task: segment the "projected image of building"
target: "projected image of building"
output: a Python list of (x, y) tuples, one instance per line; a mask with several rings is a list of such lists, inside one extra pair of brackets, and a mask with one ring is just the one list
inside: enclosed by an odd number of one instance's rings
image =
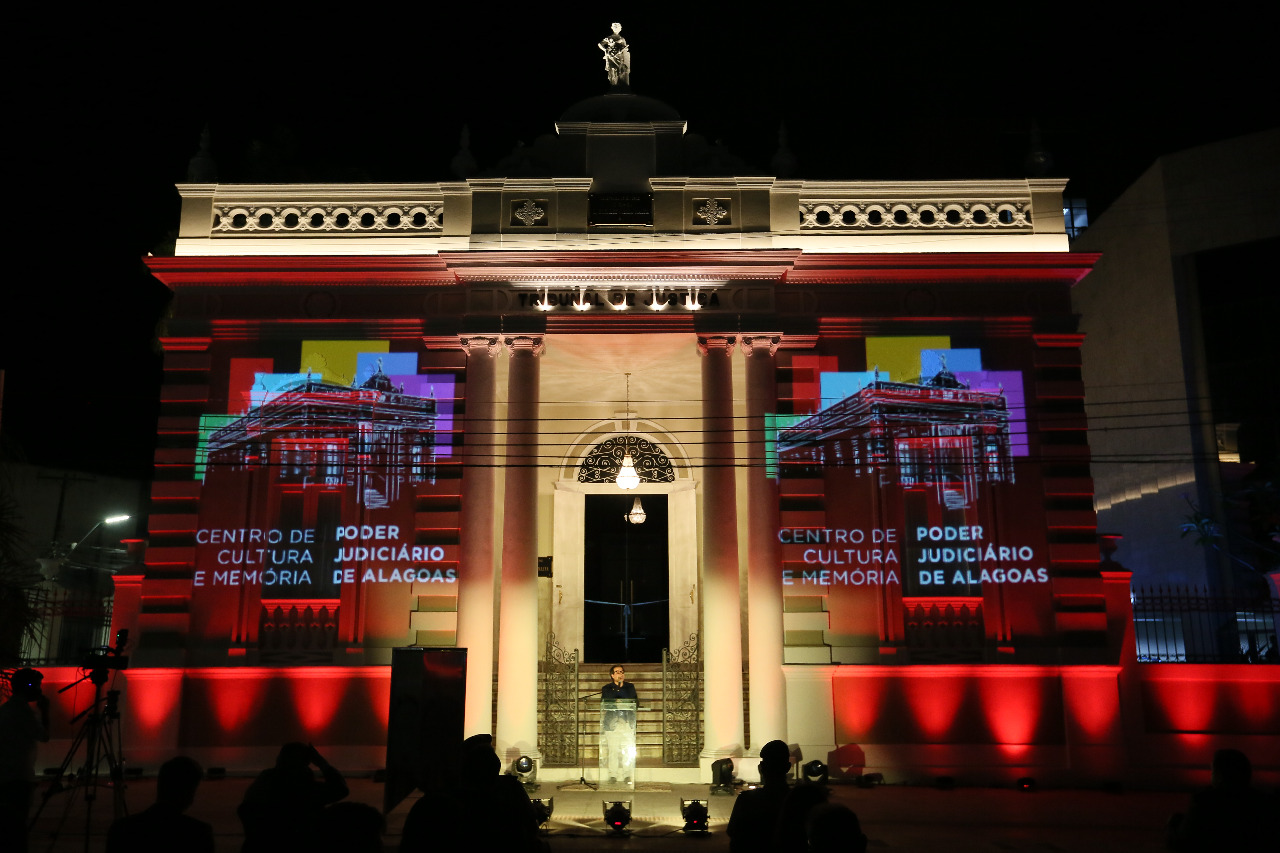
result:
[(209, 488), (225, 473), (263, 468), (271, 471), (274, 483), (298, 486), (343, 486), (353, 489), (357, 501), (374, 510), (399, 500), (405, 484), (432, 480), (434, 476), (434, 427), (436, 400), (413, 397), (396, 388), (380, 369), (359, 387), (349, 388), (310, 378), (278, 394), (212, 434), (206, 448)]
[(949, 373), (941, 373), (924, 385), (876, 380), (854, 394), (779, 433), (779, 454), (782, 464), (842, 468), (854, 477), (876, 476), (880, 485), (933, 486), (938, 499), (952, 510), (972, 505), (980, 483), (1014, 482), (1015, 474), (1009, 450), (1009, 428), (1006, 401), (1003, 394), (968, 390)]

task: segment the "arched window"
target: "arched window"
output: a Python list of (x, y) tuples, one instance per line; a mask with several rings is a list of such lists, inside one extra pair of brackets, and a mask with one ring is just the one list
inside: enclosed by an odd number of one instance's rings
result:
[(580, 467), (577, 480), (582, 483), (609, 483), (615, 480), (621, 467), (624, 456), (630, 453), (635, 468), (642, 482), (653, 483), (669, 483), (675, 481), (674, 469), (666, 454), (654, 443), (635, 435), (619, 435), (608, 439), (594, 446)]

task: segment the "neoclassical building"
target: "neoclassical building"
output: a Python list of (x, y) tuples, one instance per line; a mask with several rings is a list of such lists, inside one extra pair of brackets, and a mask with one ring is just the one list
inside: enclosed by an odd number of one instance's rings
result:
[[(680, 698), (691, 752), (654, 751), (640, 774), (705, 780), (710, 763), (781, 737), (847, 775), (876, 770), (896, 779), (960, 772), (980, 777), (1115, 778), (1132, 759), (1122, 680), (1129, 628), (1127, 572), (1098, 558), (1077, 325), (1069, 294), (1097, 257), (1067, 251), (1060, 180), (837, 182), (687, 175), (682, 119), (659, 102), (618, 90), (571, 107), (556, 125), (557, 177), (359, 185), (182, 184), (181, 230), (173, 256), (146, 260), (173, 293), (145, 575), (117, 577), (116, 622), (136, 638), (126, 697), (140, 761), (182, 748), (215, 764), (257, 767), (283, 739), (311, 739), (352, 769), (384, 767), (391, 649), (412, 646), (466, 649), (466, 731), (493, 731), (503, 755), (531, 754), (574, 779), (589, 737), (564, 754), (565, 722), (549, 685), (578, 667), (570, 692), (587, 692), (615, 660), (651, 675), (648, 700), (666, 705), (646, 724), (659, 740)], [(697, 689), (671, 694), (691, 665)]]

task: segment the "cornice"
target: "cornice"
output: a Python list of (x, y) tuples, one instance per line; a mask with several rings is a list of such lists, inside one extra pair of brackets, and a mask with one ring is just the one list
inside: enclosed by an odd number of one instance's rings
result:
[(154, 276), (168, 286), (263, 286), (318, 285), (423, 286), (456, 284), (456, 279), (437, 255), (396, 256), (327, 256), (208, 256), (146, 257), (144, 261)]

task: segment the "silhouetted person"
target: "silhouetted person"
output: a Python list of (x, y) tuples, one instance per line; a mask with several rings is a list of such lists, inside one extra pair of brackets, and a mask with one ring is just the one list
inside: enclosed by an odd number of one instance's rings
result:
[(810, 813), (817, 807), (827, 802), (830, 790), (823, 784), (801, 783), (789, 791), (784, 800), (778, 816), (772, 845), (770, 849), (779, 853), (805, 853), (808, 849), (807, 824)]
[[(246, 831), (242, 853), (264, 853), (318, 845), (323, 837), (325, 806), (345, 798), (349, 792), (342, 775), (309, 744), (294, 742), (282, 746), (274, 767), (263, 771), (248, 788), (237, 812)], [(323, 779), (318, 781), (310, 765), (320, 769)]]
[(491, 735), (485, 734), (470, 737), (464, 742), (462, 763), (457, 786), (448, 792), (424, 795), (412, 808), (406, 818), (400, 847), (401, 853), (418, 853), (422, 851), (487, 850), (507, 850), (532, 853), (548, 849), (537, 836), (537, 823), (528, 794), (514, 776), (499, 774), (502, 763), (493, 748)]
[(791, 766), (789, 746), (781, 740), (774, 740), (765, 744), (760, 750), (759, 775), (763, 786), (740, 793), (734, 803), (727, 829), (730, 840), (730, 850), (734, 853), (747, 853), (772, 850), (774, 830), (784, 801), (788, 793), (788, 777)]
[(1251, 786), (1251, 764), (1246, 754), (1234, 749), (1222, 749), (1215, 752), (1211, 766), (1211, 787), (1193, 794), (1187, 815), (1176, 814), (1170, 822), (1168, 843), (1171, 849), (1179, 851), (1236, 851), (1274, 849), (1280, 830), (1280, 805), (1271, 797)]
[(320, 849), (324, 853), (383, 853), (382, 837), (386, 828), (386, 821), (379, 809), (365, 803), (347, 801), (333, 804), (326, 809), (325, 836)]
[(49, 741), (49, 699), (42, 694), (43, 675), (36, 670), (24, 668), (10, 673), (11, 696), (0, 708), (0, 836), (6, 840), (6, 848), (21, 853), (27, 851), (27, 826), (33, 794), (36, 786), (35, 765), (37, 744)]
[(115, 820), (107, 833), (106, 853), (169, 853), (174, 850), (183, 853), (214, 853), (214, 837), (211, 825), (184, 814), (193, 802), (202, 774), (201, 766), (188, 756), (178, 756), (164, 763), (159, 770), (156, 789), (156, 802), (143, 812)]
[(827, 802), (815, 806), (809, 814), (807, 831), (808, 839), (808, 850), (820, 853), (865, 853), (868, 841), (860, 826), (860, 821), (852, 810), (842, 804)]

